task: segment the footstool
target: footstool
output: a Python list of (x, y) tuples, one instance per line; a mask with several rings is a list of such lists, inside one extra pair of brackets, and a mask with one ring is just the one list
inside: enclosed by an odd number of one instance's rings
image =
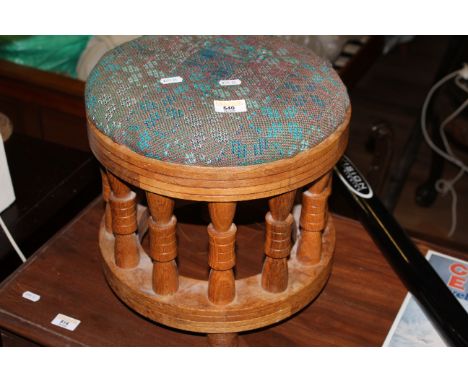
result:
[[(243, 36), (154, 36), (139, 38), (119, 46), (106, 54), (93, 69), (86, 83), (86, 106), (90, 147), (102, 166), (103, 196), (106, 206), (99, 234), (99, 241), (105, 275), (111, 288), (124, 303), (145, 317), (172, 328), (207, 334), (211, 345), (236, 345), (237, 333), (271, 325), (289, 317), (312, 301), (323, 288), (330, 273), (335, 240), (333, 222), (327, 211), (327, 199), (331, 190), (331, 170), (346, 148), (350, 115), (350, 103), (345, 87), (329, 63), (318, 57), (309, 50), (277, 37)], [(177, 264), (177, 220), (174, 214), (175, 199), (207, 203), (209, 214), (207, 260), (210, 269), (208, 281), (179, 275)], [(270, 208), (265, 218), (266, 236), (263, 244), (265, 256), (261, 274), (236, 280), (236, 226), (233, 222), (237, 202), (264, 198)], [(291, 212), (295, 199), (302, 200), (300, 217), (296, 223)], [(142, 248), (141, 241), (146, 232), (149, 236), (149, 254)]]

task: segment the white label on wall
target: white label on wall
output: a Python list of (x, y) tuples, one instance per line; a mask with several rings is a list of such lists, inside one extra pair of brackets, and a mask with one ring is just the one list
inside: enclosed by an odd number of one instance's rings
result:
[(245, 100), (243, 99), (241, 100), (214, 100), (214, 107), (216, 112), (227, 113), (232, 113), (245, 112), (247, 111), (246, 104)]
[(239, 79), (234, 79), (232, 80), (220, 80), (219, 83), (222, 86), (228, 86), (239, 85), (241, 84), (241, 80)]
[(22, 297), (31, 301), (36, 302), (40, 300), (40, 295), (38, 295), (34, 293), (29, 291), (25, 291), (22, 295)]
[(72, 331), (74, 331), (81, 321), (71, 317), (69, 317), (63, 314), (57, 314), (57, 315), (51, 322), (52, 324), (66, 329)]
[(160, 83), (163, 84), (167, 84), (178, 83), (183, 82), (183, 78), (179, 76), (175, 76), (175, 77), (164, 78), (160, 79)]

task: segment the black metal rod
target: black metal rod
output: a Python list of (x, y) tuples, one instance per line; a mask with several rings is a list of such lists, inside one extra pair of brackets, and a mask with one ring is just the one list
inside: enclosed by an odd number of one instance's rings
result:
[(350, 160), (345, 155), (337, 164), (335, 168), (336, 177), (345, 187), (347, 196), (357, 208), (360, 219), (369, 233), (386, 257), (408, 289), (417, 299), (441, 335), (450, 346), (468, 346), (468, 314), (452, 293), (395, 219), (388, 211), (378, 197), (374, 195), (370, 186), (362, 175)]

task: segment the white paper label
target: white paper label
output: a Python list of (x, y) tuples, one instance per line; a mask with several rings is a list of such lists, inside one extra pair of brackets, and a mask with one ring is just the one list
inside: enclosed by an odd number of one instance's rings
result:
[(179, 76), (174, 77), (164, 78), (160, 79), (160, 83), (163, 84), (167, 84), (178, 83), (183, 82), (183, 78)]
[(25, 291), (22, 295), (22, 297), (31, 301), (36, 302), (40, 300), (40, 295), (38, 295), (34, 293), (29, 291)]
[(81, 321), (67, 316), (63, 314), (57, 314), (57, 315), (51, 322), (52, 324), (66, 329), (72, 331), (74, 331)]
[(219, 83), (222, 86), (228, 86), (239, 85), (241, 84), (241, 80), (237, 79), (232, 79), (234, 80), (220, 80)]
[(245, 100), (241, 99), (243, 100), (214, 100), (214, 107), (216, 112), (227, 113), (232, 113), (245, 112), (247, 111), (246, 104)]

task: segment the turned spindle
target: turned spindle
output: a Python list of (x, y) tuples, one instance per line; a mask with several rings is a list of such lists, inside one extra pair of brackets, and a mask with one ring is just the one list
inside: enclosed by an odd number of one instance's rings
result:
[(178, 289), (179, 282), (177, 265), (175, 260), (177, 256), (176, 227), (177, 222), (176, 218), (173, 214), (174, 204), (174, 200), (148, 191), (146, 195), (151, 216), (148, 223), (150, 244), (150, 252), (149, 254), (153, 261), (153, 289), (157, 294), (164, 295), (175, 293)]
[(136, 194), (123, 182), (111, 173), (107, 171), (110, 187), (112, 192), (109, 198), (111, 208), (112, 222), (112, 229), (115, 239), (115, 261), (116, 265), (122, 268), (132, 268), (138, 265), (139, 261), (139, 257), (136, 234), (137, 226)]
[(111, 211), (110, 200), (111, 190), (107, 173), (105, 169), (101, 167), (100, 170), (102, 182), (102, 197), (105, 203), (105, 219), (104, 217), (106, 231), (112, 234), (112, 216)]
[(208, 205), (211, 222), (208, 227), (209, 243), (209, 260), (210, 272), (208, 286), (208, 296), (210, 301), (215, 304), (222, 305), (230, 303), (235, 298), (235, 281), (233, 269), (235, 265), (235, 249), (236, 227), (233, 221), (236, 207), (236, 203), (232, 202), (219, 202), (214, 203), (208, 203)]
[(293, 221), (291, 210), (294, 202), (295, 194), (295, 190), (287, 193), (273, 197), (269, 199), (269, 207), (270, 211), (266, 214), (265, 221), (266, 228), (265, 251), (265, 258), (262, 273), (262, 287), (266, 290), (273, 293), (278, 293), (283, 291), (287, 288), (288, 282), (288, 272), (287, 257), (289, 256), (291, 247), (291, 236)]
[(308, 190), (303, 193), (301, 215), (300, 219), (301, 235), (297, 253), (298, 260), (304, 263), (313, 264), (320, 262), (322, 249), (322, 234), (327, 222), (327, 201), (331, 191), (331, 171), (314, 182)]

